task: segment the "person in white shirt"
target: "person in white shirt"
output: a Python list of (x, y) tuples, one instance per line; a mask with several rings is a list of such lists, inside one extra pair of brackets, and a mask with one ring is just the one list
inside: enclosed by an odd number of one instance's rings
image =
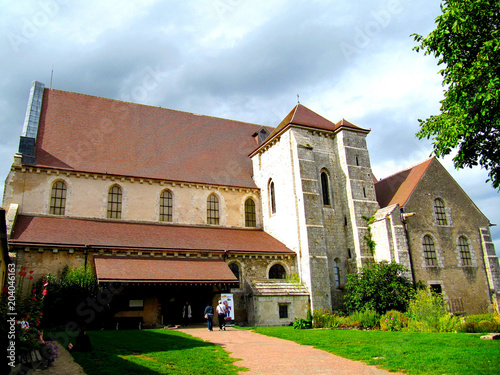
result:
[(225, 330), (225, 320), (226, 310), (221, 300), (219, 300), (218, 303), (218, 305), (216, 309), (218, 316), (219, 326), (220, 330)]

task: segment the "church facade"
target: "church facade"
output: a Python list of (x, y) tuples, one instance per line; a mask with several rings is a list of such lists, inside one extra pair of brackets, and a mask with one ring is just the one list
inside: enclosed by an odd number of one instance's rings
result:
[[(116, 321), (137, 321), (151, 326), (178, 322), (184, 301), (192, 304), (194, 320), (201, 320), (206, 302), (215, 304), (223, 293), (234, 297), (234, 318), (238, 324), (265, 325), (286, 325), (306, 315), (308, 309), (339, 309), (347, 274), (377, 260), (397, 261), (409, 267), (409, 277), (441, 292), (455, 313), (476, 313), (497, 307), (500, 271), (489, 231), (489, 222), (435, 158), (412, 169), (380, 181), (373, 179), (366, 139), (369, 131), (344, 120), (332, 123), (299, 103), (275, 128), (44, 88), (43, 83), (33, 82), (19, 149), (5, 184), (3, 206), (7, 212), (8, 246), (18, 265), (33, 269), (36, 275), (61, 272), (64, 267), (91, 267), (99, 282), (113, 291), (112, 305)], [(374, 236), (375, 250), (367, 245), (366, 237)]]

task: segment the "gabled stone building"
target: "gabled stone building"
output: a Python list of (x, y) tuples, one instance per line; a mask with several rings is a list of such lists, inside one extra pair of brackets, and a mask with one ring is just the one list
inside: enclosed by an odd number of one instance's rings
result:
[[(18, 264), (33, 268), (37, 274), (60, 272), (65, 265), (90, 267), (103, 285), (120, 285), (113, 298), (114, 319), (137, 319), (148, 325), (177, 322), (185, 299), (192, 304), (195, 320), (202, 320), (203, 307), (209, 299), (214, 304), (222, 293), (234, 294), (235, 320), (241, 324), (281, 325), (291, 323), (295, 317), (305, 317), (307, 309), (340, 308), (347, 274), (375, 260), (392, 259), (410, 266), (412, 277), (441, 290), (450, 301), (461, 299), (462, 312), (474, 312), (491, 307), (498, 288), (498, 262), (489, 239), (488, 221), (470, 201), (461, 207), (459, 201), (468, 198), (437, 161), (429, 162), (430, 181), (442, 181), (442, 188), (419, 178), (405, 201), (396, 199), (408, 184), (388, 179), (374, 183), (366, 141), (369, 131), (343, 120), (333, 123), (298, 103), (276, 128), (43, 88), (43, 84), (33, 83), (19, 149), (5, 184), (3, 205), (8, 211), (9, 246)], [(451, 225), (438, 225), (426, 200), (427, 195), (443, 200)], [(437, 246), (436, 265), (426, 266), (422, 257), (426, 250), (416, 244), (428, 234)], [(374, 254), (364, 239), (369, 235), (367, 218), (374, 216), (378, 219), (371, 227), (378, 243)], [(463, 239), (469, 244), (470, 260), (465, 255)]]

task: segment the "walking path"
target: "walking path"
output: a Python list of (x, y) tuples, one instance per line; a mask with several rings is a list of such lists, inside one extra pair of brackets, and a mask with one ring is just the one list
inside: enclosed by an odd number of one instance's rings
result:
[(74, 361), (72, 355), (61, 344), (54, 341), (54, 342), (58, 347), (58, 357), (54, 361), (47, 369), (41, 370), (35, 370), (33, 374), (40, 375), (85, 375), (85, 373), (80, 365)]
[(255, 374), (262, 375), (271, 374), (275, 375), (306, 374), (363, 375), (369, 375), (396, 374), (373, 366), (369, 366), (361, 362), (349, 360), (309, 346), (301, 345), (291, 341), (261, 335), (248, 330), (244, 330), (228, 327), (226, 331), (219, 331), (217, 327), (211, 332), (205, 327), (188, 327), (180, 329), (180, 331), (224, 347), (225, 350), (229, 352), (231, 357), (241, 359), (234, 364), (251, 369), (240, 374)]

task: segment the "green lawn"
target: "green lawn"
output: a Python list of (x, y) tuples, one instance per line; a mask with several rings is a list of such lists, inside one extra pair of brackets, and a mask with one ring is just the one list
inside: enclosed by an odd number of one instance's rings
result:
[(260, 327), (252, 329), (256, 332), (294, 341), (301, 344), (310, 345), (343, 357), (362, 361), (370, 365), (377, 365), (387, 370), (402, 372), (406, 374), (434, 374), (438, 375), (449, 374), (471, 375), (488, 374), (500, 374), (500, 341), (480, 340), (480, 334), (448, 333), (420, 333), (344, 330), (297, 330), (290, 327)]
[(105, 374), (114, 375), (139, 374), (144, 375), (167, 374), (237, 374), (242, 368), (233, 365), (234, 360), (219, 346), (201, 340), (180, 332), (161, 329), (151, 330), (94, 331), (88, 332), (92, 345), (92, 351), (88, 353), (76, 352), (72, 353), (75, 361), (79, 363), (88, 375)]
[[(362, 361), (370, 365), (376, 365), (389, 370), (410, 374), (458, 374), (462, 375), (500, 374), (500, 341), (479, 340), (480, 334), (448, 333), (419, 333), (343, 330), (296, 330), (291, 327), (259, 327), (252, 329), (256, 332), (290, 340), (306, 345), (310, 345), (346, 358)], [(89, 353), (73, 352), (74, 358), (84, 369), (88, 375), (105, 374), (115, 375), (138, 374), (236, 374), (243, 369), (234, 365), (234, 361), (221, 347), (177, 331), (159, 329), (155, 330), (107, 331), (92, 331), (88, 332), (94, 349)]]

